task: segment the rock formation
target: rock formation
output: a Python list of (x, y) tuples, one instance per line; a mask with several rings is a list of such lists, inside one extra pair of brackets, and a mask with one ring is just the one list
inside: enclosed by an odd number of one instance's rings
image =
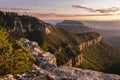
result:
[(92, 45), (98, 43), (102, 40), (102, 36), (100, 36), (95, 39), (87, 41), (88, 42), (83, 42), (83, 43), (79, 45), (80, 51), (84, 48)]
[(46, 34), (49, 34), (51, 32), (49, 28), (47, 27), (45, 30)]
[[(111, 74), (107, 74), (100, 72), (89, 70), (77, 68), (74, 67), (64, 66), (57, 67), (56, 59), (55, 56), (48, 52), (46, 52), (39, 47), (38, 43), (37, 43), (33, 41), (29, 41), (28, 39), (22, 38), (20, 40), (24, 45), (25, 47), (29, 49), (31, 53), (36, 59), (36, 64), (33, 64), (33, 67), (36, 69), (29, 72), (27, 72), (23, 74), (15, 74), (17, 75), (8, 74), (0, 78), (0, 80), (120, 80), (120, 76), (118, 75)], [(77, 66), (81, 60), (81, 56), (83, 55), (79, 55), (73, 59), (79, 61), (73, 65), (76, 65)], [(70, 65), (72, 64), (67, 63)], [(73, 61), (72, 59), (71, 62)]]
[(75, 67), (61, 66), (62, 67), (58, 67), (52, 70), (50, 70), (52, 74), (53, 74), (55, 79), (53, 80), (119, 80), (120, 78), (120, 76), (111, 74), (107, 74), (100, 72), (90, 70), (75, 68)]
[(79, 54), (75, 57), (73, 57), (64, 65), (69, 66), (79, 66), (82, 61), (82, 55), (84, 54), (81, 53)]
[(18, 21), (14, 21), (14, 26), (13, 30), (16, 31), (22, 31), (23, 33), (27, 31), (24, 29), (23, 28), (22, 22), (20, 20)]
[[(84, 54), (80, 53), (75, 57), (71, 57), (71, 59), (64, 65), (69, 66), (79, 66), (82, 61), (82, 57), (83, 55)], [(100, 36), (95, 39), (87, 41), (82, 43), (78, 46), (80, 50), (80, 52), (86, 47), (87, 47), (100, 42), (102, 39), (102, 37)]]
[(51, 52), (46, 52), (39, 47), (38, 43), (37, 43), (33, 41), (29, 41), (29, 40), (25, 38), (21, 38), (20, 40), (24, 45), (25, 47), (29, 49), (31, 53), (36, 59), (36, 64), (41, 67), (47, 69), (49, 69), (57, 66), (56, 60), (55, 56), (50, 53)]
[[(34, 22), (33, 23), (29, 22), (27, 22), (27, 23), (23, 25), (23, 23), (20, 19), (16, 19), (16, 21), (15, 19), (13, 24), (14, 24), (12, 31), (21, 31), (22, 33), (29, 32), (39, 31), (44, 33), (49, 34), (51, 32), (49, 28), (51, 25), (49, 24), (47, 24), (43, 22), (39, 22), (39, 24), (33, 24)], [(25, 25), (26, 25), (26, 26), (25, 27)]]

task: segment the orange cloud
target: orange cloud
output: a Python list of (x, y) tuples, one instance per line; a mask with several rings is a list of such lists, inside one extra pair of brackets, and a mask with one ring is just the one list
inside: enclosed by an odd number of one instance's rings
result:
[[(53, 19), (57, 20), (70, 19), (77, 19), (86, 20), (84, 19), (89, 20), (95, 19), (94, 20), (99, 18), (99, 21), (101, 19), (102, 21), (103, 17), (105, 21), (105, 17), (107, 19), (108, 17), (108, 20), (110, 16), (114, 17), (112, 16), (117, 16), (119, 15), (111, 14), (65, 14), (51, 13), (31, 13), (31, 15), (33, 15), (39, 18), (44, 20)], [(111, 19), (112, 19), (112, 18), (111, 17)]]
[(43, 14), (39, 13), (32, 13), (30, 14), (35, 16), (42, 17), (73, 17), (86, 16), (107, 16), (116, 15), (114, 14), (63, 14), (51, 13), (41, 13)]
[[(29, 9), (17, 8), (0, 8), (1, 11), (6, 11), (4, 12), (8, 11), (13, 12), (17, 12), (19, 14), (29, 15), (37, 17), (40, 19), (44, 20), (48, 20), (52, 19), (57, 20), (70, 19), (74, 19), (78, 20), (76, 19), (85, 20), (91, 20), (95, 19), (94, 20), (96, 19), (101, 20), (110, 19), (114, 20), (112, 19), (120, 19), (120, 14), (118, 13), (119, 14), (108, 13), (104, 13), (100, 14), (102, 13), (97, 14), (99, 13), (89, 14), (61, 14), (57, 12), (49, 13), (47, 11), (47, 13), (31, 10), (33, 9)], [(95, 11), (91, 8), (81, 7), (87, 9), (88, 10)]]
[(73, 8), (78, 8), (90, 11), (90, 12), (94, 12), (105, 13), (111, 13), (115, 12), (120, 11), (120, 8), (115, 7), (104, 9), (105, 8), (101, 9), (95, 9), (83, 6), (79, 5), (72, 5)]

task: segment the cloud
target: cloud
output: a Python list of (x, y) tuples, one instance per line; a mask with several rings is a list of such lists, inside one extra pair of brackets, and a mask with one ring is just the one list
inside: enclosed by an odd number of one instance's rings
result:
[(65, 6), (63, 3), (58, 3), (60, 4), (56, 5), (60, 7)]
[(94, 9), (86, 7), (79, 5), (72, 5), (73, 8), (79, 8), (91, 11), (95, 10)]
[(107, 16), (116, 15), (114, 14), (71, 14), (67, 15), (69, 14), (64, 14), (52, 13), (42, 13), (44, 14), (38, 13), (33, 13), (31, 14), (36, 16), (43, 17), (73, 17), (86, 16)]
[[(47, 19), (71, 19), (85, 17), (83, 18), (87, 17), (85, 18), (89, 17), (93, 17), (98, 16), (99, 17), (100, 16), (104, 16), (102, 17), (107, 16), (113, 16), (120, 15), (120, 14), (106, 13), (104, 13), (100, 14), (102, 13), (97, 14), (99, 13), (89, 14), (62, 14), (58, 12), (57, 13), (57, 9), (53, 9), (53, 12), (52, 13), (37, 11), (35, 11), (31, 9), (17, 8), (0, 8), (0, 10), (4, 11), (7, 12), (5, 11), (13, 12), (17, 12), (19, 14), (24, 15), (22, 14), (27, 15), (29, 15), (37, 17), (40, 19), (46, 20)], [(81, 7), (92, 11), (94, 11), (90, 8), (89, 8)]]
[(78, 8), (82, 9), (87, 10), (90, 12), (94, 12), (105, 13), (113, 13), (119, 11), (120, 11), (120, 8), (116, 7), (107, 8), (105, 9), (106, 8), (100, 9), (95, 9), (83, 6), (79, 5), (72, 5), (73, 8)]
[(31, 9), (19, 8), (0, 8), (1, 11), (17, 11), (15, 12), (20, 11), (30, 11)]
[(94, 17), (97, 16), (95, 17), (99, 16), (97, 17), (104, 16), (114, 16), (116, 14), (66, 14), (52, 13), (32, 13), (29, 15), (32, 15), (39, 18), (40, 19), (46, 20), (47, 19), (72, 19), (76, 18), (89, 17)]
[(60, 6), (64, 6), (64, 4), (62, 3), (60, 3)]

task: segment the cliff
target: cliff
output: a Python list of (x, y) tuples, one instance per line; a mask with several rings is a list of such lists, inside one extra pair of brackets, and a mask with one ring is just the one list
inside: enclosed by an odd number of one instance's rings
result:
[(44, 69), (49, 69), (57, 66), (56, 60), (55, 56), (50, 53), (51, 52), (46, 52), (39, 47), (38, 43), (37, 43), (33, 41), (29, 41), (28, 39), (22, 38), (20, 40), (24, 45), (24, 46), (30, 50), (31, 54), (35, 57), (36, 61), (36, 64), (40, 67)]
[(101, 36), (97, 37), (96, 39), (90, 40), (86, 42), (81, 43), (78, 47), (79, 47), (80, 51), (80, 52), (77, 56), (73, 57), (69, 58), (71, 59), (64, 65), (71, 66), (79, 66), (83, 59), (83, 55), (84, 55), (81, 51), (86, 47), (99, 43), (101, 43), (99, 42), (103, 39), (102, 38)]
[(102, 40), (102, 36), (97, 37), (96, 39), (90, 40), (86, 42), (84, 42), (79, 45), (80, 51), (84, 48), (92, 45), (98, 43)]
[[(3, 18), (3, 22), (0, 23), (0, 27), (2, 28), (6, 28), (9, 33), (10, 33), (9, 37), (9, 41), (19, 40), (21, 37), (29, 39), (29, 40), (37, 42), (41, 47), (43, 49), (46, 51), (46, 55), (51, 55), (49, 54), (51, 53), (55, 56), (56, 60), (57, 66), (65, 65), (66, 63), (70, 65), (84, 68), (89, 69), (97, 70), (105, 72), (104, 70), (116, 64), (119, 64), (120, 62), (119, 53), (114, 49), (105, 43), (101, 41), (100, 42), (96, 39), (100, 36), (97, 32), (93, 32), (95, 31), (85, 33), (77, 34), (71, 32), (65, 31), (67, 30), (62, 29), (40, 20), (34, 17), (23, 15), (19, 15), (12, 13), (2, 13), (4, 12), (0, 13), (0, 20), (1, 22)], [(64, 23), (69, 24), (69, 26), (73, 24), (73, 23), (74, 22), (74, 25), (77, 25), (77, 27), (80, 27), (81, 24), (82, 28), (84, 26), (86, 26), (80, 22), (73, 21), (69, 22), (70, 21), (64, 21)], [(37, 60), (41, 59), (43, 59), (39, 56)], [(72, 30), (73, 28), (74, 27), (70, 28), (68, 28)], [(47, 58), (46, 56), (45, 61)], [(114, 69), (115, 68), (111, 69), (114, 70)], [(52, 62), (51, 60), (50, 63)], [(108, 72), (109, 73), (110, 69)], [(120, 72), (119, 70), (118, 73)], [(49, 63), (48, 61), (47, 63)], [(97, 44), (94, 44), (95, 43)], [(92, 44), (94, 45), (91, 45)]]
[(8, 74), (4, 76), (1, 78), (0, 79), (2, 80), (6, 80), (4, 79), (9, 80), (38, 80), (42, 79), (47, 80), (64, 80), (62, 79), (67, 80), (82, 80), (80, 79), (87, 80), (119, 80), (120, 78), (120, 76), (118, 75), (111, 74), (107, 74), (100, 72), (89, 70), (83, 69), (72, 67), (65, 66), (57, 67), (56, 64), (56, 60), (55, 56), (50, 53), (46, 54), (46, 52), (37, 45), (39, 44), (33, 41), (29, 41), (28, 39), (22, 38), (19, 40), (23, 43), (25, 47), (29, 49), (31, 53), (36, 59), (36, 64), (33, 64), (33, 67), (36, 69), (29, 72), (27, 72), (23, 74), (15, 74), (17, 75)]

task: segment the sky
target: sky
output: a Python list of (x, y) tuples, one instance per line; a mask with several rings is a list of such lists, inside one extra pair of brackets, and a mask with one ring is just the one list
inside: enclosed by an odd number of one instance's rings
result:
[(0, 0), (0, 10), (3, 11), (7, 11), (16, 12), (20, 14), (22, 14), (31, 15), (39, 18), (43, 20), (62, 20), (66, 19), (75, 20), (94, 20), (98, 21), (115, 20), (120, 20), (120, 0)]

